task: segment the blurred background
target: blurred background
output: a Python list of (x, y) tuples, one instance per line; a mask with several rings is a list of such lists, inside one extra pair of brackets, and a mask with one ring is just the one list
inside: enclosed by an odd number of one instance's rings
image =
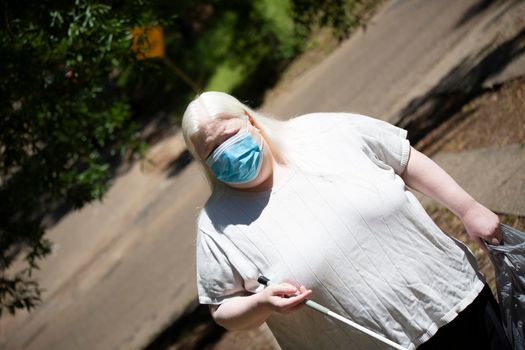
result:
[[(34, 2), (3, 0), (0, 11), (0, 349), (279, 349), (266, 327), (246, 332), (228, 332), (211, 322), (207, 307), (197, 305), (196, 296), (194, 248), (195, 220), (210, 191), (183, 143), (178, 126), (187, 103), (203, 90), (227, 91), (254, 108), (283, 119), (315, 111), (346, 111), (377, 117), (407, 129), (412, 145), (433, 158), (482, 203), (499, 214), (502, 221), (523, 230), (525, 225), (525, 9), (524, 1), (452, 0), (335, 0), (176, 1), (144, 0), (118, 1), (46, 1)], [(446, 232), (467, 243), (474, 253), (493, 290), (495, 274), (486, 256), (469, 242), (458, 218), (436, 203), (420, 196), (427, 211)]]

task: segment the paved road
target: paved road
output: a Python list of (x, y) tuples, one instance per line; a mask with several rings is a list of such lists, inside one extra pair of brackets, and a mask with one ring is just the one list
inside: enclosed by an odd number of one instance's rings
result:
[[(286, 92), (265, 103), (262, 109), (276, 115), (293, 116), (316, 111), (348, 111), (364, 114), (393, 122), (397, 122), (402, 109), (414, 99), (424, 95), (438, 84), (453, 71), (461, 79), (459, 67), (471, 68), (477, 59), (481, 59), (492, 46), (506, 38), (511, 38), (525, 26), (523, 22), (525, 17), (523, 1), (509, 1), (486, 7), (487, 1), (416, 0), (412, 1), (391, 1), (375, 16), (365, 31), (361, 31), (345, 42), (326, 59), (287, 87)], [(501, 62), (493, 83), (524, 72), (525, 55), (521, 55), (520, 68), (515, 70)], [(464, 85), (459, 81), (452, 81), (453, 88)]]
[[(198, 174), (197, 165), (193, 163), (174, 176), (168, 178), (166, 167), (183, 149), (179, 135), (160, 144), (150, 154), (157, 164), (143, 173), (138, 165), (117, 180), (103, 202), (94, 204), (67, 216), (48, 232), (48, 237), (56, 243), (53, 255), (45, 261), (38, 275), (42, 286), (48, 290), (43, 294), (44, 304), (29, 315), (21, 313), (15, 318), (6, 317), (0, 320), (0, 349), (140, 349), (160, 331), (174, 320), (195, 297), (194, 256), (194, 222), (198, 207), (202, 206), (209, 193), (203, 178)], [(393, 120), (400, 109), (411, 99), (429, 90), (473, 48), (480, 33), (499, 28), (509, 20), (507, 14), (524, 5), (503, 9), (510, 2), (483, 8), (485, 1), (463, 0), (409, 1), (393, 1), (387, 4), (373, 20), (366, 32), (355, 35), (318, 66), (293, 83), (290, 89), (268, 103), (264, 108), (276, 114), (289, 116), (308, 112), (326, 110), (352, 111)]]
[(197, 175), (197, 164), (193, 163), (176, 176), (169, 178), (162, 168), (183, 149), (180, 136), (156, 146), (152, 155), (157, 162), (157, 168), (143, 172), (139, 163), (129, 172), (118, 179), (102, 203), (97, 203), (66, 217), (47, 234), (55, 244), (54, 253), (44, 263), (38, 276), (43, 287), (47, 289), (43, 296), (45, 303), (29, 315), (23, 313), (14, 318), (1, 319), (0, 349), (140, 349), (176, 316), (181, 314), (196, 294), (194, 271), (194, 225), (198, 207), (202, 205), (209, 194), (204, 178)]
[[(496, 212), (521, 216), (525, 216), (525, 145), (514, 144), (499, 148), (487, 148), (458, 152), (445, 152), (436, 154), (433, 159), (453, 177), (467, 192), (474, 194), (479, 202)], [(430, 203), (430, 199), (421, 197), (422, 203)]]

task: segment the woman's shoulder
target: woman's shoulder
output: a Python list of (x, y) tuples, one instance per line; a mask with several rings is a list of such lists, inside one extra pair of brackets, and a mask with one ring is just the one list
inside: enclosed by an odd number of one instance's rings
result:
[(210, 196), (205, 203), (203, 207), (201, 207), (198, 213), (196, 222), (198, 230), (207, 232), (208, 231), (212, 231), (213, 226), (213, 221), (214, 213), (220, 206), (219, 200), (221, 196), (216, 193), (218, 191), (212, 191)]
[(213, 190), (210, 196), (202, 208), (201, 208), (197, 217), (197, 225), (198, 231), (212, 235), (221, 232), (220, 228), (224, 223), (224, 210), (230, 200), (226, 190), (219, 186)]
[(335, 123), (342, 122), (352, 115), (349, 113), (327, 112), (317, 112), (301, 115), (290, 119), (290, 123), (294, 124), (294, 126), (301, 126), (310, 127), (316, 125), (329, 125)]
[(321, 128), (321, 130), (325, 128), (332, 128), (336, 126), (350, 125), (348, 126), (363, 124), (375, 120), (375, 118), (370, 117), (360, 114), (344, 112), (318, 112), (314, 113), (311, 113), (298, 116), (290, 120), (290, 122), (294, 127), (301, 128)]
[(290, 120), (291, 129), (295, 134), (307, 137), (322, 137), (323, 134), (328, 137), (332, 137), (339, 134), (346, 134), (351, 133), (359, 129), (361, 125), (366, 124), (367, 119), (374, 119), (366, 116), (353, 113), (333, 112), (321, 112), (302, 115)]
[(377, 118), (355, 113), (332, 112), (326, 113), (312, 113), (299, 116), (291, 120), (292, 125), (294, 130), (298, 130), (301, 132), (306, 132), (314, 130), (317, 134), (334, 132), (339, 133), (355, 132), (359, 134), (364, 134), (375, 133), (379, 130), (396, 134), (403, 135), (405, 131), (394, 125), (386, 121)]
[(197, 217), (196, 224), (197, 222), (197, 227), (199, 230), (205, 228), (207, 229), (211, 224), (211, 219), (208, 213), (207, 205), (206, 205), (200, 209), (198, 214)]

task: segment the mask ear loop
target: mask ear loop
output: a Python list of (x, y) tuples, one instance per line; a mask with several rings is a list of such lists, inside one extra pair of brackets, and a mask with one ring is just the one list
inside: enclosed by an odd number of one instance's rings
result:
[(257, 176), (258, 176), (261, 170), (263, 162), (264, 162), (264, 153), (263, 155), (264, 147), (264, 139), (258, 129), (257, 130), (257, 135), (259, 136), (260, 140), (260, 144), (258, 145), (260, 150), (260, 156), (261, 158), (257, 168)]
[(257, 130), (257, 134), (260, 140), (259, 144), (258, 145), (260, 149), (261, 153), (263, 151), (264, 147), (264, 139), (258, 128), (254, 125), (253, 125), (251, 120), (248, 114), (245, 112), (247, 124), (246, 129), (247, 131), (249, 126), (250, 126)]
[(263, 136), (260, 133), (258, 129), (257, 132), (258, 130), (257, 135), (258, 136), (260, 140), (258, 141), (260, 141), (258, 145), (260, 149), (260, 152), (263, 152), (264, 140)]

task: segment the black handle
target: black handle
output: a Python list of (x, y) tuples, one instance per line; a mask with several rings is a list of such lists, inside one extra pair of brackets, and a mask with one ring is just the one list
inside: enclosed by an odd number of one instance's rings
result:
[(266, 277), (262, 275), (260, 277), (259, 275), (258, 281), (257, 279), (258, 283), (262, 284), (266, 286), (268, 286), (268, 284), (270, 280)]

